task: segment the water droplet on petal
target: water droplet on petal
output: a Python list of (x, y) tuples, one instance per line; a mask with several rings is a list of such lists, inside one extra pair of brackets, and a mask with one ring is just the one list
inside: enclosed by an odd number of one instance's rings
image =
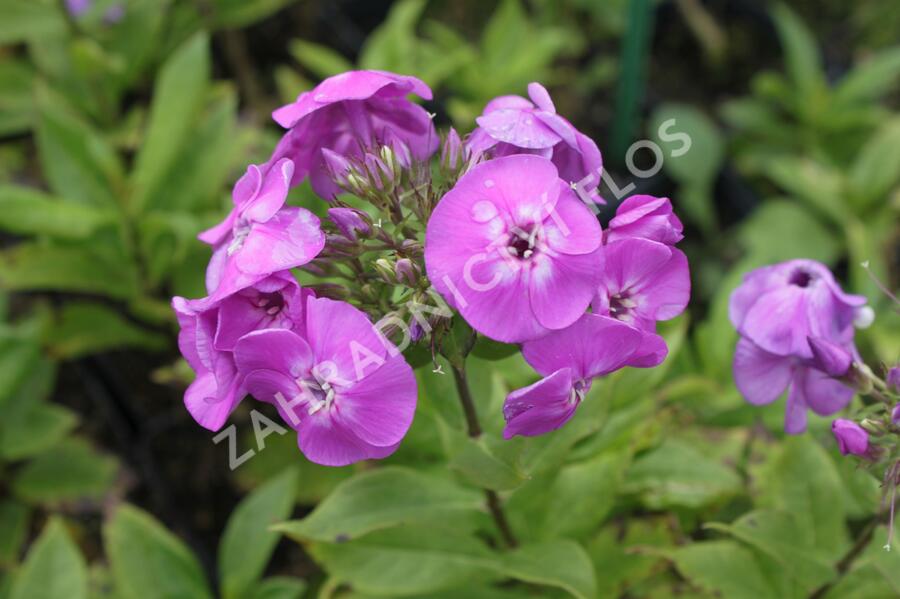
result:
[(484, 187), (488, 188), (492, 188), (494, 186), (494, 182), (492, 179), (488, 179), (484, 181)]
[(498, 212), (496, 207), (490, 200), (480, 200), (473, 205), (472, 210), (472, 217), (477, 222), (487, 222), (497, 216)]

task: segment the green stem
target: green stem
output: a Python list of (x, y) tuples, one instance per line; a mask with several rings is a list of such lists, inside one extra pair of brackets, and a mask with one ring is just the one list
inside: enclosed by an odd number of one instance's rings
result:
[[(476, 438), (480, 436), (482, 431), (464, 367), (452, 367), (455, 383), (466, 421), (468, 433), (471, 438)], [(517, 547), (518, 542), (510, 526), (497, 493), (491, 489), (484, 489), (488, 509), (506, 545), (511, 548)]]

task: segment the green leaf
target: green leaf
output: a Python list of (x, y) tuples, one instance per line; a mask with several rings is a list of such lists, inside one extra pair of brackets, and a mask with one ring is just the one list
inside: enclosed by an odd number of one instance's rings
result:
[(14, 584), (10, 599), (87, 599), (87, 573), (84, 559), (76, 546), (70, 538), (61, 521), (54, 518), (49, 521), (38, 540), (28, 553), (25, 563)]
[(245, 27), (268, 17), (289, 4), (291, 0), (214, 0), (214, 16), (215, 22), (218, 27), (235, 29)]
[(300, 599), (307, 587), (306, 583), (302, 579), (280, 576), (276, 577), (271, 577), (263, 580), (247, 595), (248, 599)]
[(136, 276), (130, 263), (120, 257), (114, 261), (110, 256), (102, 254), (100, 246), (33, 243), (22, 243), (0, 253), (0, 286), (10, 291), (48, 290), (93, 293), (120, 299), (126, 299), (136, 294), (137, 286)]
[(746, 543), (775, 561), (781, 567), (782, 573), (798, 583), (807, 593), (832, 579), (835, 573), (832, 563), (819, 548), (808, 543), (809, 531), (803, 530), (804, 523), (800, 522), (797, 514), (768, 510), (757, 510), (743, 516), (730, 525), (710, 523), (706, 527), (725, 532)]
[(668, 558), (673, 561), (681, 574), (695, 585), (719, 596), (731, 599), (778, 599), (779, 595), (770, 585), (759, 566), (753, 553), (732, 541), (711, 541), (713, 542), (691, 543), (681, 548), (661, 552)]
[(875, 133), (863, 146), (851, 167), (848, 179), (848, 188), (851, 199), (858, 209), (866, 208), (874, 204), (883, 205), (887, 200), (888, 193), (900, 182), (900, 117), (882, 124)]
[(673, 506), (698, 507), (714, 502), (738, 491), (742, 482), (735, 472), (683, 442), (669, 439), (658, 448), (636, 459), (626, 478), (624, 489), (629, 492), (638, 493), (646, 506), (655, 509)]
[(474, 439), (462, 432), (444, 425), (443, 421), (439, 421), (448, 447), (448, 467), (459, 472), (474, 485), (484, 488), (501, 491), (514, 489), (526, 480), (526, 475), (501, 453), (509, 447), (509, 442), (497, 446), (484, 436)]
[(12, 336), (8, 337), (4, 335), (0, 337), (0, 407), (3, 407), (26, 382), (40, 365), (41, 359), (40, 349), (36, 338), (20, 339)]
[(824, 80), (818, 48), (813, 35), (792, 10), (784, 4), (779, 3), (774, 6), (772, 14), (778, 32), (785, 58), (788, 73), (794, 84), (801, 95), (800, 102), (809, 101), (813, 94), (824, 88)]
[(145, 139), (136, 158), (132, 181), (133, 190), (132, 207), (136, 213), (147, 207), (149, 198), (155, 191), (165, 173), (171, 168), (182, 146), (193, 134), (193, 122), (205, 102), (210, 73), (208, 38), (205, 33), (198, 33), (178, 48), (163, 66), (155, 83), (153, 99)]
[(87, 205), (63, 201), (35, 189), (14, 185), (0, 185), (0, 228), (16, 234), (29, 235), (38, 235), (45, 234), (64, 239), (85, 239), (100, 227), (117, 221), (114, 212)]
[(564, 590), (574, 597), (581, 599), (590, 599), (597, 596), (595, 574), (591, 560), (581, 545), (573, 541), (561, 539), (538, 544), (527, 545), (505, 555), (502, 560), (504, 573), (521, 581), (559, 588)]
[[(746, 220), (740, 226), (739, 239), (743, 246), (753, 257), (753, 261), (763, 264), (779, 262), (795, 258), (807, 258), (831, 264), (839, 257), (842, 247), (834, 233), (824, 226), (819, 219), (796, 203), (780, 199), (771, 199), (766, 201)], [(802, 236), (795, 235), (797, 231), (804, 231)]]
[(326, 46), (299, 39), (290, 41), (289, 52), (297, 61), (318, 77), (323, 79), (353, 69), (353, 64), (338, 53)]
[(32, 0), (4, 0), (0, 5), (0, 45), (12, 44), (32, 38), (37, 38), (53, 36), (65, 30), (65, 22), (58, 6), (53, 3), (43, 2)]
[(39, 86), (37, 95), (39, 112), (37, 131), (37, 144), (43, 172), (51, 189), (58, 197), (96, 206), (117, 207), (117, 195), (114, 190), (123, 178), (122, 166), (116, 153), (103, 137), (81, 118), (73, 113), (60, 97), (43, 86)]
[(655, 111), (650, 120), (651, 133), (653, 138), (663, 151), (663, 166), (670, 175), (679, 182), (709, 183), (713, 181), (718, 172), (724, 156), (724, 141), (715, 124), (700, 110), (688, 105), (671, 103), (662, 105)]
[(844, 181), (841, 173), (812, 159), (796, 156), (778, 156), (766, 161), (762, 166), (765, 174), (782, 188), (830, 218), (834, 222), (840, 224), (846, 220), (848, 210), (844, 194)]
[(457, 529), (435, 525), (425, 526), (405, 526), (374, 532), (356, 540), (340, 543), (314, 543), (307, 549), (333, 578), (350, 585), (357, 591), (379, 596), (396, 597), (424, 594), (449, 589), (464, 589), (501, 578), (499, 561), (496, 555), (477, 538)]
[(7, 58), (0, 62), (0, 135), (8, 135), (26, 131), (31, 127), (34, 120), (33, 83), (34, 71), (27, 63)]
[(54, 356), (64, 359), (69, 359), (122, 347), (133, 347), (151, 350), (160, 350), (168, 346), (168, 341), (165, 336), (142, 328), (128, 321), (114, 310), (103, 305), (77, 302), (69, 302), (61, 309), (57, 320), (47, 333), (45, 340)]
[(290, 515), (296, 495), (297, 472), (289, 469), (258, 488), (239, 503), (231, 515), (225, 528), (219, 548), (219, 569), (224, 597), (242, 597), (260, 578), (281, 536), (269, 530), (270, 525), (283, 520)]
[(181, 598), (202, 599), (211, 597), (203, 572), (195, 557), (183, 543), (147, 513), (129, 505), (121, 505), (104, 527), (106, 553), (110, 561), (117, 590), (124, 599), (172, 599)]
[(24, 504), (10, 499), (0, 501), (0, 566), (6, 567), (18, 561), (18, 554), (28, 532), (29, 515), (29, 508)]
[(337, 541), (357, 538), (370, 532), (402, 524), (426, 520), (439, 520), (466, 514), (483, 509), (483, 501), (480, 493), (461, 488), (446, 480), (398, 467), (386, 467), (356, 475), (342, 483), (305, 518), (278, 525), (273, 529), (299, 540)]
[(41, 359), (31, 370), (25, 380), (12, 390), (16, 399), (3, 409), (3, 417), (0, 421), (0, 455), (7, 460), (16, 460), (46, 451), (57, 443), (75, 427), (77, 419), (69, 409), (44, 401), (49, 394), (55, 382), (56, 371), (54, 363), (46, 359)]
[(834, 92), (833, 100), (837, 104), (847, 104), (875, 100), (894, 89), (900, 74), (900, 47), (896, 46), (882, 51), (860, 64), (855, 66), (840, 82)]
[(97, 453), (83, 440), (70, 438), (34, 458), (18, 471), (13, 481), (13, 490), (18, 496), (30, 501), (53, 504), (64, 501), (99, 498), (107, 492), (113, 483), (117, 468), (116, 459)]

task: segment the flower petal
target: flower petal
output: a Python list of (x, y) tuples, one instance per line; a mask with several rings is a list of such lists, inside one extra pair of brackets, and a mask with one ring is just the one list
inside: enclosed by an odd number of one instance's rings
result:
[(271, 329), (249, 333), (241, 338), (236, 345), (234, 354), (239, 372), (246, 374), (256, 370), (276, 370), (294, 379), (309, 371), (314, 364), (312, 351), (308, 342), (292, 331), (281, 329)]
[(507, 423), (503, 433), (505, 440), (517, 435), (526, 436), (536, 436), (558, 429), (572, 417), (578, 405), (571, 397), (573, 386), (573, 371), (567, 367), (552, 373), (548, 376), (529, 386), (510, 393), (504, 402), (503, 413)]
[(233, 257), (239, 270), (250, 275), (270, 274), (277, 271), (290, 269), (305, 264), (317, 256), (324, 246), (325, 238), (320, 228), (319, 219), (306, 209), (295, 207), (287, 207), (280, 210), (274, 217), (263, 223), (255, 223), (243, 244)]
[(746, 400), (755, 405), (763, 405), (773, 402), (784, 392), (791, 380), (792, 374), (791, 359), (769, 353), (756, 346), (753, 342), (745, 338), (741, 338), (738, 342), (736, 347), (733, 364), (733, 373), (736, 386)]

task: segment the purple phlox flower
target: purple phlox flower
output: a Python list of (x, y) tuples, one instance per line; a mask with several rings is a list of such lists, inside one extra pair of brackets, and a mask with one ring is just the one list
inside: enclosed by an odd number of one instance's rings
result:
[(855, 358), (851, 352), (837, 344), (822, 338), (814, 337), (809, 337), (808, 341), (812, 354), (812, 362), (815, 367), (832, 377), (843, 377), (847, 375)]
[(648, 195), (636, 195), (628, 198), (619, 205), (616, 211), (616, 215), (610, 222), (605, 234), (605, 240), (609, 242), (624, 238), (640, 237), (672, 246), (683, 239), (683, 225), (673, 210), (671, 202), (668, 198), (659, 198)]
[(74, 17), (79, 17), (88, 11), (89, 11), (93, 4), (93, 0), (65, 0), (65, 6), (67, 11)]
[(643, 339), (640, 331), (614, 319), (585, 312), (577, 322), (565, 329), (553, 332), (539, 339), (525, 343), (522, 350), (525, 358), (543, 378), (530, 386), (514, 391), (508, 395), (503, 408), (504, 417), (507, 423), (503, 433), (506, 440), (516, 435), (531, 436), (543, 434), (559, 428), (569, 420), (589, 390), (593, 379), (610, 373), (626, 365), (640, 347)]
[(502, 96), (491, 100), (486, 106), (482, 115), (476, 119), (478, 126), (469, 137), (466, 144), (469, 151), (474, 154), (488, 153), (494, 158), (516, 154), (535, 154), (551, 159), (558, 169), (559, 176), (568, 183), (578, 183), (595, 203), (606, 203), (598, 194), (602, 165), (602, 156), (596, 145), (590, 138), (576, 130), (570, 122), (556, 114), (556, 109), (547, 91), (541, 84), (534, 82), (528, 85), (529, 100), (517, 95)]
[(731, 322), (741, 335), (749, 339), (765, 351), (783, 356), (790, 355), (808, 358), (812, 355), (807, 339), (812, 336), (843, 345), (853, 340), (853, 321), (865, 309), (866, 297), (844, 293), (826, 266), (813, 260), (798, 259), (754, 270), (745, 276), (743, 282), (731, 295), (729, 309)]
[(313, 259), (324, 247), (325, 239), (317, 217), (304, 208), (284, 206), (294, 163), (284, 158), (265, 174), (257, 165), (250, 165), (246, 173), (235, 185), (233, 192), (234, 208), (222, 223), (200, 234), (199, 238), (215, 248), (207, 270), (207, 291), (217, 299), (221, 299), (275, 272), (303, 265)]
[(895, 365), (889, 369), (886, 378), (886, 384), (896, 392), (900, 392), (900, 365)]
[(900, 426), (900, 403), (897, 403), (892, 410), (891, 415), (891, 420), (894, 425)]
[[(811, 359), (779, 355), (768, 352), (745, 337), (737, 342), (733, 365), (733, 374), (737, 388), (748, 402), (758, 406), (774, 402), (788, 388), (784, 430), (790, 434), (799, 434), (806, 430), (808, 408), (820, 416), (828, 416), (844, 408), (852, 399), (854, 391), (827, 373), (815, 367)], [(853, 349), (845, 351), (856, 353)]]
[(296, 185), (309, 176), (314, 192), (327, 201), (341, 192), (326, 166), (322, 152), (325, 148), (343, 156), (360, 158), (366, 149), (389, 144), (398, 155), (406, 151), (419, 160), (427, 160), (437, 149), (439, 141), (430, 116), (423, 108), (406, 99), (409, 93), (428, 100), (432, 97), (431, 90), (418, 78), (379, 71), (348, 71), (328, 78), (311, 90), (300, 94), (296, 101), (276, 110), (272, 117), (282, 126), (289, 129), (276, 148), (269, 165), (284, 157), (292, 159), (296, 165), (291, 184)]
[(491, 338), (505, 342), (520, 342), (569, 326), (583, 314), (595, 292), (603, 266), (597, 252), (603, 233), (598, 221), (564, 181), (560, 180), (555, 166), (548, 159), (530, 155), (513, 155), (479, 164), (461, 178), (437, 205), (427, 225), (425, 244), (425, 259), (428, 276), (433, 285), (462, 315), (473, 328)]
[(233, 351), (238, 339), (251, 331), (272, 328), (303, 331), (304, 321), (303, 314), (306, 298), (311, 295), (310, 291), (302, 289), (289, 272), (279, 272), (263, 279), (250, 286), (220, 300), (208, 298), (193, 300), (175, 297), (172, 302), (181, 328), (178, 339), (180, 351), (198, 376), (185, 393), (185, 405), (197, 422), (209, 430), (218, 430), (245, 394), (244, 388), (234, 362)]
[(305, 335), (285, 329), (253, 332), (240, 339), (235, 350), (236, 361), (249, 392), (259, 400), (274, 403), (285, 422), (297, 430), (299, 447), (306, 457), (316, 463), (333, 466), (347, 465), (361, 460), (386, 457), (395, 450), (411, 425), (416, 404), (417, 388), (413, 372), (400, 353), (379, 335), (365, 314), (347, 303), (321, 298), (308, 298), (305, 313)]
[(339, 207), (337, 208), (329, 208), (327, 211), (330, 219), (338, 229), (348, 240), (355, 241), (359, 235), (366, 237), (371, 233), (370, 220), (368, 216), (362, 211), (352, 208)]
[(832, 422), (832, 431), (838, 443), (839, 449), (842, 455), (846, 455), (851, 454), (859, 456), (865, 456), (869, 447), (869, 443), (868, 434), (860, 425), (853, 421), (845, 419), (837, 419)]

